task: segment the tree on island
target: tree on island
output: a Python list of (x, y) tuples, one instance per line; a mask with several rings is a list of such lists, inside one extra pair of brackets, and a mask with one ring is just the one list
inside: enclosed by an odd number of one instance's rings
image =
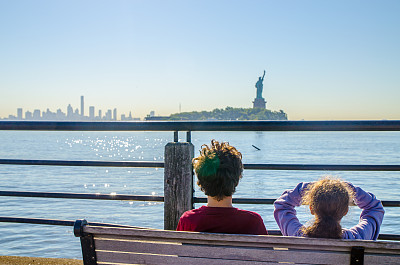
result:
[(172, 114), (169, 116), (169, 120), (287, 120), (287, 114), (283, 110), (277, 111), (273, 111), (261, 108), (239, 108), (227, 107), (224, 109), (215, 109), (211, 111), (203, 111), (199, 112), (195, 111), (191, 112), (185, 112)]

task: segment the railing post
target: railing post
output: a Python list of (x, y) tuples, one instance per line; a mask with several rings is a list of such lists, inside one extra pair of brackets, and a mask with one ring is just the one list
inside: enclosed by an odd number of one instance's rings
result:
[(191, 163), (194, 153), (194, 148), (193, 144), (186, 142), (175, 142), (173, 143), (168, 143), (165, 147), (164, 172), (164, 229), (169, 230), (175, 230), (177, 226), (180, 216), (186, 211), (192, 209), (193, 201), (193, 186), (192, 163)]

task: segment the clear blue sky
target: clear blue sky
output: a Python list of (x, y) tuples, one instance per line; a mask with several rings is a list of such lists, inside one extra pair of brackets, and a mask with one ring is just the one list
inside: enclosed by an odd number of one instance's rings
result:
[(234, 1), (230, 0), (182, 1), (149, 0), (131, 1), (11, 0), (0, 0), (0, 118), (16, 113), (16, 109), (22, 107), (24, 111), (38, 109), (55, 111), (60, 107), (65, 113), (68, 103), (77, 109), (80, 104), (80, 96), (84, 94), (86, 107), (92, 105), (103, 110), (117, 108), (119, 114), (131, 112), (136, 117), (143, 117), (153, 109), (160, 116), (178, 112), (180, 103), (182, 111), (210, 110), (227, 106), (249, 108), (256, 95), (255, 83), (265, 68), (267, 72), (262, 95), (266, 98), (268, 109), (285, 111), (291, 120), (374, 119), (400, 119), (400, 0), (381, 0), (346, 1), (330, 0)]

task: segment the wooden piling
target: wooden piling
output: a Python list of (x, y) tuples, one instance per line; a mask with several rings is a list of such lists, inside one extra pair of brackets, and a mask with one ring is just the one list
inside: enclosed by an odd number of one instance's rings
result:
[(192, 161), (194, 153), (194, 148), (193, 144), (186, 142), (176, 142), (172, 143), (168, 143), (165, 147), (164, 170), (164, 229), (169, 230), (175, 230), (177, 226), (180, 216), (186, 211), (192, 209), (193, 205), (193, 178)]

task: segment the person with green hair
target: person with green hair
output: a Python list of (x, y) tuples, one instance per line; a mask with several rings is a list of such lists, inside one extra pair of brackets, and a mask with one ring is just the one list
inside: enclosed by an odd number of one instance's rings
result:
[(177, 228), (178, 231), (190, 231), (218, 233), (268, 235), (263, 220), (260, 215), (254, 212), (239, 209), (232, 206), (232, 196), (235, 191), (243, 172), (242, 155), (235, 147), (229, 145), (229, 143), (212, 140), (210, 146), (202, 145), (199, 156), (193, 159), (193, 167), (198, 180), (197, 183), (202, 191), (207, 195), (207, 205), (185, 212), (180, 219)]

